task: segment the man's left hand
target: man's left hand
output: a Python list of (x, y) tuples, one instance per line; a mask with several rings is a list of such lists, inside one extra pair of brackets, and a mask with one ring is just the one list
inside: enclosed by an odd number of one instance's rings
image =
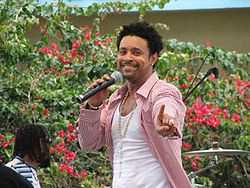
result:
[(180, 138), (180, 135), (177, 128), (176, 129), (177, 125), (176, 119), (170, 116), (166, 113), (164, 112), (165, 106), (166, 105), (162, 105), (159, 112), (157, 119), (158, 121), (156, 126), (156, 130), (161, 136), (166, 137), (176, 137), (176, 136)]

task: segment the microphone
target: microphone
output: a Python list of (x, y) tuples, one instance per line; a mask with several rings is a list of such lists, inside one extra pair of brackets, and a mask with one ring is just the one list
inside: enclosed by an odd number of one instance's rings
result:
[(105, 89), (110, 86), (117, 82), (121, 82), (123, 81), (123, 77), (121, 73), (117, 71), (116, 71), (111, 74), (111, 79), (107, 81), (105, 81), (100, 85), (99, 85), (96, 87), (89, 90), (84, 94), (80, 95), (77, 97), (76, 98), (79, 104), (80, 103), (81, 103), (85, 101), (96, 94), (97, 93), (102, 90)]
[(207, 72), (206, 74), (209, 74), (206, 76), (208, 76), (213, 73), (216, 79), (217, 77), (218, 79), (219, 73), (219, 72), (218, 68), (214, 67), (212, 68), (210, 68)]
[(218, 68), (214, 67), (212, 68), (210, 68), (204, 76), (195, 86), (192, 90), (188, 93), (187, 94), (183, 100), (183, 101), (187, 101), (186, 100), (193, 92), (206, 78), (212, 74), (214, 74), (216, 79), (217, 77), (218, 79), (219, 73), (219, 72)]

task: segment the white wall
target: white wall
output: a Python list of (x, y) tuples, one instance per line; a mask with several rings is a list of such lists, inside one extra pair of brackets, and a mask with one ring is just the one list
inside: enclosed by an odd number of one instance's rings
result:
[[(198, 44), (205, 44), (208, 40), (214, 45), (231, 51), (234, 50), (238, 52), (250, 52), (250, 9), (227, 9), (225, 10), (180, 11), (157, 11), (148, 13), (145, 19), (151, 22), (161, 22), (165, 23), (170, 27), (170, 31), (160, 31), (163, 37), (168, 39), (175, 38), (179, 41), (189, 41)], [(104, 20), (101, 27), (103, 32), (114, 32), (118, 26), (129, 23), (138, 19), (138, 13), (125, 13), (121, 15), (114, 14), (107, 16)], [(79, 17), (73, 17), (71, 19), (73, 23), (79, 26), (92, 23), (93, 18)], [(37, 40), (40, 36), (38, 30), (39, 26), (32, 29), (29, 33), (32, 40)]]

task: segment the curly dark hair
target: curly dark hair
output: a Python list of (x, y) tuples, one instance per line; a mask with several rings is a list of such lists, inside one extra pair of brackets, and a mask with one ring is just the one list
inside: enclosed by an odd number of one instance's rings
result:
[(49, 145), (49, 135), (47, 130), (44, 126), (40, 125), (28, 124), (26, 125), (21, 127), (17, 130), (16, 135), (14, 148), (13, 157), (18, 156), (23, 158), (26, 155), (28, 155), (30, 159), (40, 163), (40, 166), (43, 167), (50, 165), (48, 164), (50, 159), (49, 148), (48, 143)]
[(142, 21), (138, 22), (132, 23), (128, 25), (124, 25), (122, 30), (120, 32), (117, 37), (117, 49), (119, 49), (120, 43), (123, 37), (128, 36), (137, 36), (142, 38), (146, 40), (148, 44), (150, 55), (155, 54), (153, 53), (157, 52), (158, 56), (163, 48), (163, 45), (162, 38), (159, 34), (155, 29), (155, 28), (148, 23), (144, 21)]

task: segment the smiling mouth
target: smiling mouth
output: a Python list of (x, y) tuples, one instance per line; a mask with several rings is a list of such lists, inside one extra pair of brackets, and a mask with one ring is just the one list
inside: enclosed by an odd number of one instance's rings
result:
[(128, 62), (121, 65), (122, 69), (124, 67), (134, 68), (138, 68), (139, 67), (138, 64), (135, 64), (129, 63)]

